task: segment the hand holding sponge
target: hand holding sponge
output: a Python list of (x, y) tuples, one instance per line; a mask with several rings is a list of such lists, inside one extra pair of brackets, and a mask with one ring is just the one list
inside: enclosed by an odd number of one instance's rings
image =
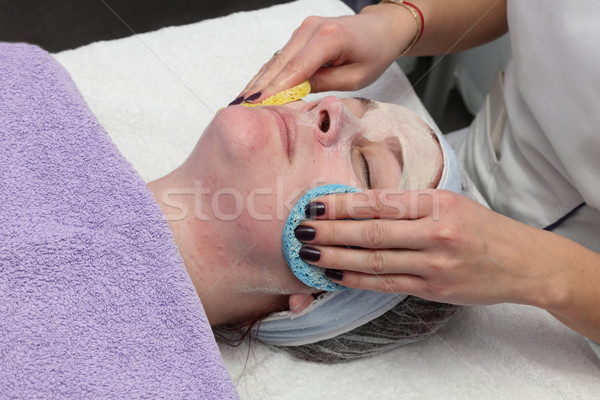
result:
[(259, 103), (242, 103), (241, 106), (252, 107), (270, 105), (281, 105), (299, 100), (308, 95), (311, 90), (311, 86), (308, 79), (300, 84), (271, 96)]

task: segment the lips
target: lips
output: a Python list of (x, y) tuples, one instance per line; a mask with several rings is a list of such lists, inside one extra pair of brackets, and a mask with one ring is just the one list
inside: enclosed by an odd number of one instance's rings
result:
[(277, 107), (266, 107), (275, 117), (276, 122), (278, 126), (280, 135), (284, 150), (288, 156), (288, 159), (291, 159), (293, 155), (295, 144), (295, 130), (294, 119), (292, 115), (285, 110)]

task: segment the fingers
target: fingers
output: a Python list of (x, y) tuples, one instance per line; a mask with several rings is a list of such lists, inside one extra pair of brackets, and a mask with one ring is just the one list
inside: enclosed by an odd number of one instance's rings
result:
[[(240, 94), (246, 97), (262, 90), (281, 70), (289, 61), (292, 56), (297, 53), (306, 45), (312, 34), (311, 25), (306, 22), (311, 20), (310, 16), (293, 34), (290, 39), (283, 48), (276, 52), (272, 57), (259, 71), (252, 79)], [(288, 88), (282, 88), (276, 92), (260, 97), (266, 98)], [(298, 84), (307, 78), (295, 83)]]
[(347, 287), (364, 290), (370, 290), (379, 292), (404, 294), (413, 295), (421, 297), (426, 297), (422, 294), (426, 292), (426, 280), (420, 276), (395, 274), (393, 275), (372, 275), (349, 271), (334, 271), (341, 274), (340, 279), (332, 279), (333, 272), (326, 274), (335, 282)]
[[(298, 52), (292, 53), (292, 51), (284, 48), (280, 54), (275, 56), (267, 65), (261, 74), (257, 76), (252, 85), (245, 93), (250, 96), (256, 93), (262, 93), (252, 102), (259, 102), (281, 91), (294, 86), (308, 79), (324, 64), (331, 59), (330, 55), (333, 51), (331, 43), (322, 43), (317, 46), (312, 45), (310, 43)], [(318, 87), (313, 87), (311, 91), (315, 92), (323, 89)]]
[[(329, 68), (322, 68), (324, 64), (332, 65), (336, 65), (340, 57), (343, 47), (342, 40), (334, 35), (322, 35), (318, 29), (308, 40), (305, 45), (298, 49), (289, 50), (284, 47), (282, 54), (290, 54), (289, 58), (278, 73), (271, 79), (261, 92), (265, 95), (274, 94), (282, 90), (286, 89), (312, 77), (319, 70), (325, 70)], [(311, 84), (316, 83), (318, 85), (312, 91), (321, 91), (324, 87), (323, 83), (311, 79)]]
[(320, 92), (333, 90), (348, 91), (352, 91), (357, 90), (373, 82), (375, 80), (364, 80), (365, 74), (362, 70), (362, 65), (350, 64), (351, 65), (333, 66), (318, 69), (309, 79), (311, 84), (312, 92)]
[[(371, 275), (401, 274), (416, 275), (423, 275), (427, 269), (428, 261), (425, 257), (424, 253), (417, 250), (408, 250), (388, 249), (382, 250), (360, 249), (355, 249), (346, 247), (314, 246), (312, 244), (304, 247), (305, 249), (300, 252), (301, 257), (305, 256), (307, 247), (311, 254), (304, 261), (317, 266), (329, 269), (360, 272)], [(320, 254), (317, 260), (316, 254), (317, 250)]]
[(401, 219), (410, 220), (428, 217), (435, 219), (439, 218), (440, 206), (449, 192), (438, 190), (404, 191), (384, 189), (386, 190), (373, 190), (354, 193), (337, 194), (320, 197), (313, 200), (310, 204), (321, 203), (325, 208), (316, 218), (321, 219), (386, 219), (397, 220)]
[[(425, 274), (427, 262), (422, 252), (410, 250), (373, 250), (311, 246), (310, 252), (312, 255), (310, 260), (304, 260), (311, 264), (326, 268), (325, 275), (335, 282), (351, 288), (391, 293), (400, 293), (418, 295), (426, 294), (427, 284)], [(301, 249), (300, 256), (304, 253)], [(314, 256), (319, 253), (319, 258)]]
[(314, 228), (314, 239), (308, 241), (299, 236), (298, 238), (312, 245), (358, 247), (372, 249), (421, 249), (426, 243), (426, 237), (428, 224), (415, 221), (406, 221), (373, 219), (358, 221), (347, 220), (315, 221), (305, 221), (299, 226)]
[[(358, 60), (350, 60), (347, 56), (356, 45), (349, 27), (348, 17), (327, 18), (315, 17), (308, 17), (296, 31), (290, 40), (259, 72), (246, 87), (242, 93), (245, 98), (251, 97), (253, 103), (260, 102), (268, 97), (298, 84), (309, 78), (313, 92), (332, 90), (352, 90), (358, 88), (358, 84), (364, 80), (360, 75), (360, 70), (352, 65)], [(335, 78), (331, 83), (326, 78)], [(339, 67), (346, 62), (350, 64)]]
[[(276, 87), (271, 86), (268, 90), (266, 88), (269, 84), (282, 70), (307, 44), (312, 36), (320, 18), (316, 17), (307, 17), (300, 27), (295, 30), (291, 38), (281, 50), (275, 53), (271, 59), (267, 62), (255, 76), (241, 93), (245, 98), (256, 93), (261, 93), (260, 97), (255, 98), (252, 102), (259, 102), (266, 98), (279, 92), (294, 86), (306, 80), (321, 65), (317, 65), (313, 71), (297, 74), (291, 78), (292, 84), (284, 87), (280, 85)], [(298, 60), (292, 62), (297, 64)]]

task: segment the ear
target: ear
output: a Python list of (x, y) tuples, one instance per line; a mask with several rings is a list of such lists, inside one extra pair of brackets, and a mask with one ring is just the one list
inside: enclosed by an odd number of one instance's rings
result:
[(308, 293), (306, 294), (293, 294), (289, 296), (289, 309), (292, 313), (297, 314), (301, 312), (307, 308), (311, 304), (314, 299), (313, 294)]

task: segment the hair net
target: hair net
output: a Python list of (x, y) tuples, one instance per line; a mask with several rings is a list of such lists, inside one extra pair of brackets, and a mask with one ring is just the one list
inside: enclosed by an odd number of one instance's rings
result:
[(420, 341), (430, 336), (443, 326), (456, 311), (458, 306), (430, 301), (410, 296), (403, 301), (382, 315), (351, 331), (335, 337), (314, 343), (298, 346), (286, 346), (277, 348), (284, 350), (294, 357), (308, 361), (328, 363), (334, 363), (343, 362), (370, 356), (388, 351), (400, 346)]

